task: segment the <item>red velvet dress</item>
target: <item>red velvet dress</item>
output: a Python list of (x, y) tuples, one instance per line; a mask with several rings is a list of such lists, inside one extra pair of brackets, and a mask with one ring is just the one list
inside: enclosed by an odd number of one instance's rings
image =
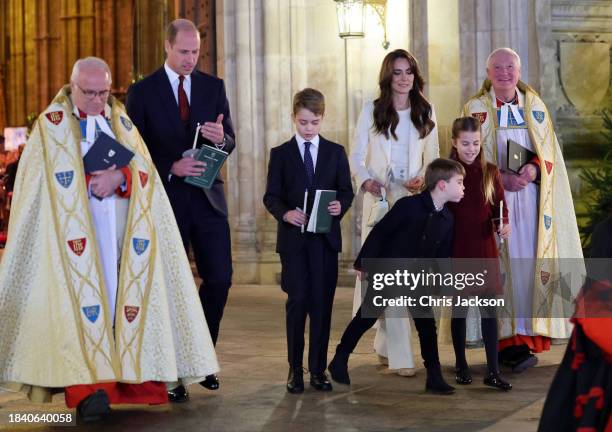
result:
[[(495, 170), (494, 193), (493, 204), (486, 203), (482, 185), (483, 174), (479, 155), (470, 166), (459, 160), (466, 171), (464, 182), (465, 190), (463, 199), (457, 203), (450, 202), (446, 204), (454, 215), (454, 233), (452, 251), (452, 258), (487, 258), (491, 260), (481, 261), (482, 266), (474, 259), (475, 267), (470, 270), (482, 271), (481, 266), (487, 270), (487, 285), (481, 288), (477, 287), (466, 288), (460, 293), (467, 295), (487, 294), (492, 295), (498, 295), (502, 293), (502, 288), (498, 259), (499, 255), (495, 235), (496, 225), (494, 225), (493, 218), (499, 218), (500, 201), (504, 200), (504, 192), (500, 174), (496, 166), (487, 162), (487, 165)], [(508, 216), (506, 203), (504, 202), (504, 217)], [(472, 268), (471, 264), (461, 263), (462, 266), (466, 265)]]
[[(495, 190), (493, 204), (485, 203), (482, 181), (483, 174), (479, 155), (471, 165), (467, 165), (461, 161), (459, 161), (466, 170), (464, 181), (465, 190), (463, 199), (459, 203), (448, 202), (448, 206), (455, 218), (455, 224), (453, 244), (453, 258), (499, 258), (494, 229), (493, 218), (499, 218), (500, 201), (504, 200), (504, 192), (499, 171), (493, 164), (487, 163), (488, 167), (494, 169), (496, 173), (494, 185)], [(506, 203), (504, 202), (504, 217), (508, 216)]]

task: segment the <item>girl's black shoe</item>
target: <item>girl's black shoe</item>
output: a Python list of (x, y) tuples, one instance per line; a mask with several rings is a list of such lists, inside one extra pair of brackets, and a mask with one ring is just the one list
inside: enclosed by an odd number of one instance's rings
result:
[(484, 384), (492, 387), (497, 388), (503, 391), (509, 391), (512, 389), (512, 385), (501, 378), (497, 372), (489, 372), (484, 379)]
[(456, 376), (456, 383), (462, 385), (468, 385), (472, 383), (473, 381), (472, 377), (470, 373), (469, 368), (458, 368), (455, 370)]

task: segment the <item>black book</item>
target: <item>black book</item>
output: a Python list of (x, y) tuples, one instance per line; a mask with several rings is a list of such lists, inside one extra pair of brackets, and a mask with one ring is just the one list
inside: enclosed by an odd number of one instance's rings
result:
[(101, 131), (98, 137), (83, 158), (85, 172), (89, 173), (100, 170), (106, 169), (115, 164), (117, 168), (121, 168), (129, 164), (135, 154), (113, 138)]
[(507, 144), (507, 169), (517, 174), (518, 174), (521, 168), (536, 156), (536, 154), (522, 146), (518, 143), (512, 140), (513, 139), (508, 139)]

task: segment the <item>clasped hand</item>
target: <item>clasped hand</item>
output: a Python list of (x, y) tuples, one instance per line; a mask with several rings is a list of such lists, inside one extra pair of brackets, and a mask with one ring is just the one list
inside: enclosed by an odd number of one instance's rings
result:
[(503, 171), (501, 175), (504, 189), (511, 192), (515, 192), (519, 191), (523, 189), (531, 182), (535, 181), (537, 177), (537, 169), (535, 165), (531, 164), (525, 164), (519, 171), (519, 175), (507, 171)]
[(90, 173), (92, 177), (90, 181), (90, 187), (93, 194), (98, 197), (105, 198), (113, 195), (115, 191), (125, 180), (125, 176), (121, 170), (116, 169), (116, 165), (112, 165), (112, 166), (104, 170), (95, 171)]

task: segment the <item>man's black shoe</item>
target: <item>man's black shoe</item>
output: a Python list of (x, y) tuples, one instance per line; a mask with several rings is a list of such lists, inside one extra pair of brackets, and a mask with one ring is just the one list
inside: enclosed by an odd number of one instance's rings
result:
[(296, 394), (304, 392), (303, 372), (301, 367), (299, 368), (294, 368), (290, 369), (287, 382), (287, 390), (289, 393)]
[(200, 385), (210, 390), (218, 390), (220, 386), (220, 384), (218, 378), (215, 374), (212, 374), (205, 377), (205, 380), (200, 382)]
[(77, 415), (86, 423), (98, 421), (110, 413), (110, 402), (107, 393), (103, 390), (99, 389), (94, 393), (82, 400), (77, 407)]
[(332, 385), (328, 379), (325, 373), (321, 373), (317, 374), (311, 372), (310, 384), (315, 390), (320, 391), (332, 391)]
[(168, 398), (170, 402), (176, 403), (180, 403), (187, 402), (189, 399), (189, 395), (187, 391), (183, 385), (179, 385), (179, 386), (173, 389), (168, 391)]

